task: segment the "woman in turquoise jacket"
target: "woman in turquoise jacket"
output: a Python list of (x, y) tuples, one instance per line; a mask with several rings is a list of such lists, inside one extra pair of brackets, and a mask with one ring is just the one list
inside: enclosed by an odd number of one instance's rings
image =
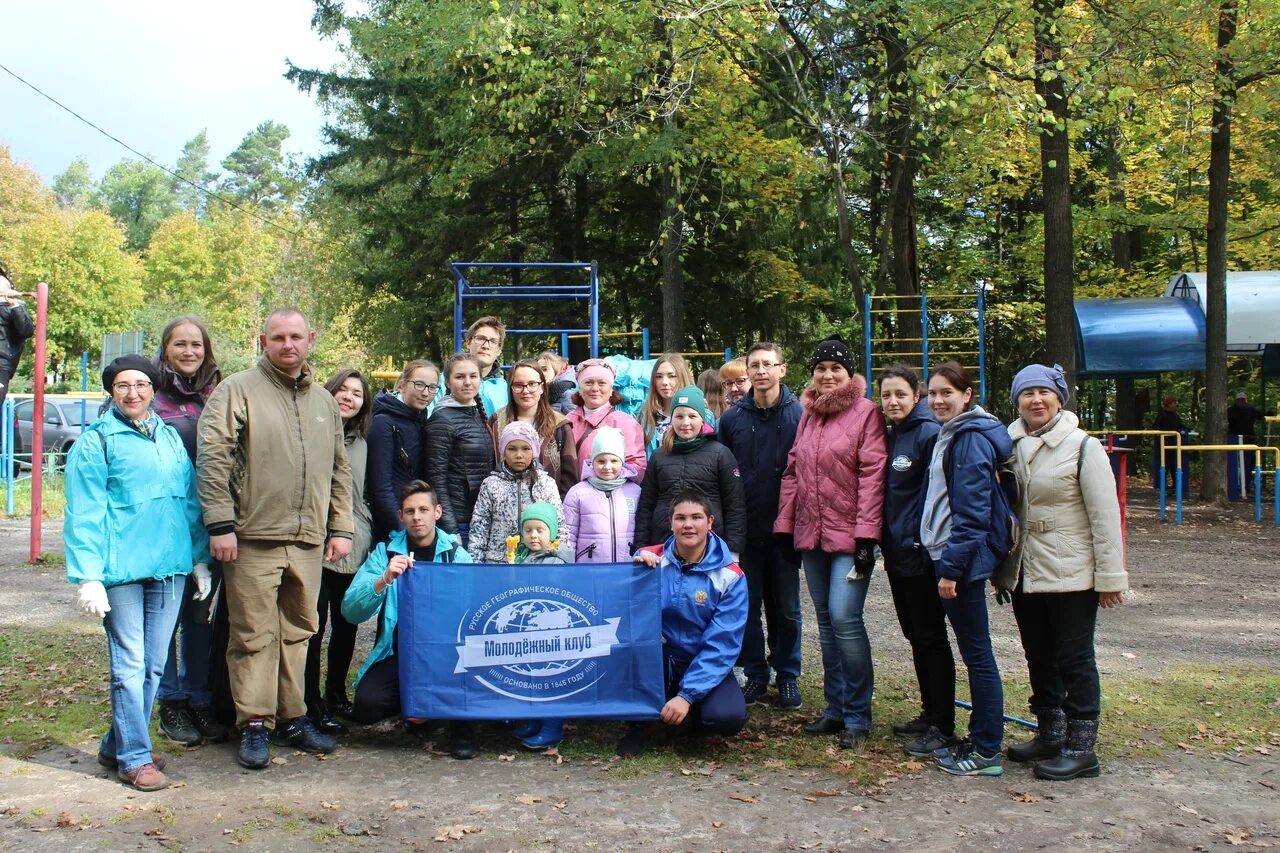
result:
[(111, 394), (111, 404), (74, 445), (68, 457), (64, 537), (68, 580), (79, 585), (79, 606), (88, 614), (102, 619), (109, 648), (112, 723), (101, 743), (98, 759), (102, 765), (117, 768), (119, 779), (141, 791), (157, 790), (170, 784), (163, 773), (163, 758), (151, 752), (149, 721), (190, 573), (196, 575), (196, 598), (204, 599), (210, 592), (208, 539), (196, 494), (194, 470), (179, 434), (150, 410), (158, 375), (152, 363), (138, 355), (118, 357), (102, 373), (104, 389)]

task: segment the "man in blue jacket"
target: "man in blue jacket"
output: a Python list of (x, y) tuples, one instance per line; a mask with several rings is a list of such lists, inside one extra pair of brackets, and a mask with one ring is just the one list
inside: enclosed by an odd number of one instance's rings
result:
[[(760, 341), (749, 348), (746, 358), (751, 391), (723, 414), (718, 427), (718, 440), (733, 452), (737, 460), (746, 496), (748, 539), (740, 557), (748, 584), (749, 608), (742, 651), (737, 665), (742, 666), (747, 680), (744, 690), (746, 705), (754, 704), (767, 690), (771, 667), (777, 674), (778, 706), (797, 709), (803, 704), (797, 683), (801, 667), (801, 620), (798, 559), (794, 553), (783, 554), (772, 532), (778, 512), (781, 480), (804, 408), (796, 396), (781, 382), (787, 371), (778, 344)], [(762, 605), (769, 628), (767, 649), (761, 621)]]
[[(415, 560), (442, 563), (471, 563), (473, 559), (454, 536), (436, 526), (442, 512), (432, 487), (422, 480), (412, 480), (401, 491), (400, 517), (403, 529), (392, 532), (389, 541), (378, 545), (357, 572), (342, 601), (342, 614), (350, 623), (357, 624), (377, 616), (380, 621), (377, 641), (357, 676), (353, 717), (358, 723), (372, 724), (401, 713), (399, 669), (396, 653), (396, 627), (398, 619), (398, 591), (395, 585), (400, 576), (413, 567)], [(457, 722), (451, 726), (451, 754), (457, 759), (469, 759), (477, 753), (474, 732), (469, 723)], [(410, 725), (426, 722), (409, 720)]]
[[(727, 737), (739, 732), (748, 719), (742, 692), (732, 671), (740, 652), (748, 608), (746, 583), (741, 569), (733, 562), (726, 542), (712, 532), (713, 518), (709, 500), (699, 491), (685, 491), (674, 497), (672, 513), (672, 534), (664, 545), (643, 547), (634, 559), (662, 572), (662, 633), (667, 700), (659, 717), (668, 726), (680, 726), (691, 718), (698, 721), (703, 731)], [(648, 723), (632, 723), (616, 750), (623, 758), (641, 755), (650, 736)]]

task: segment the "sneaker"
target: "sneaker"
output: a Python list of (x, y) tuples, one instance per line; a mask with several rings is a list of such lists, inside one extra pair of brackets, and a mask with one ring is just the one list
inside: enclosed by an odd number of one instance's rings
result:
[(892, 729), (895, 735), (902, 736), (916, 736), (925, 734), (931, 726), (923, 713), (922, 713), (915, 718), (906, 722), (896, 723), (892, 724)]
[[(111, 756), (99, 750), (97, 756), (97, 760), (100, 765), (107, 768), (118, 769), (118, 763), (115, 756)], [(155, 766), (157, 770), (163, 771), (165, 769), (167, 762), (166, 758), (161, 754), (153, 751), (150, 755), (151, 757), (151, 763)]]
[(955, 746), (959, 741), (953, 736), (944, 735), (937, 727), (930, 726), (926, 732), (902, 745), (902, 749), (905, 754), (916, 757), (932, 757), (939, 751)]
[(814, 735), (843, 733), (844, 727), (844, 722), (824, 715), (817, 719), (803, 725), (802, 729), (804, 733)]
[(858, 747), (869, 737), (869, 731), (864, 729), (850, 728), (845, 728), (842, 731), (838, 740), (839, 747), (843, 749), (849, 749)]
[(278, 728), (271, 734), (271, 740), (279, 745), (287, 745), (306, 752), (327, 754), (333, 752), (337, 747), (337, 741), (331, 736), (321, 733), (310, 718), (304, 715), (291, 720), (282, 728)]
[(749, 679), (743, 689), (744, 702), (748, 706), (753, 705), (763, 696), (767, 689), (768, 685), (766, 680)]
[(964, 750), (953, 749), (936, 758), (939, 769), (952, 775), (963, 776), (1001, 776), (1003, 771), (1001, 752), (997, 749), (992, 756), (984, 756), (975, 748)]
[(211, 706), (203, 707), (190, 706), (187, 710), (189, 718), (196, 729), (204, 740), (215, 742), (221, 742), (227, 739), (229, 732), (228, 727), (217, 721), (215, 717)]
[(130, 771), (118, 770), (118, 776), (121, 781), (140, 791), (146, 792), (159, 790), (168, 787), (170, 782), (164, 774), (152, 763), (148, 762)]
[(802, 707), (803, 701), (796, 680), (781, 680), (777, 682), (777, 690), (778, 694), (777, 703), (778, 707), (786, 709), (797, 709)]
[(180, 702), (160, 702), (159, 719), (159, 727), (162, 733), (169, 739), (184, 746), (192, 746), (199, 745), (204, 738), (193, 723), (186, 701)]
[(270, 734), (261, 718), (257, 718), (249, 721), (242, 731), (237, 760), (241, 766), (251, 769), (261, 769), (266, 767), (270, 762), (269, 744)]

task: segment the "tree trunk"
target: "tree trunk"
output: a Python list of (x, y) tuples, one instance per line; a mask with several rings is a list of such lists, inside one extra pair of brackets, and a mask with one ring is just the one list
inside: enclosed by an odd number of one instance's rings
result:
[(680, 254), (683, 226), (683, 215), (680, 210), (681, 199), (679, 174), (675, 164), (669, 164), (664, 168), (661, 184), (663, 199), (663, 220), (661, 242), (663, 346), (664, 351), (683, 351), (684, 331), (684, 308), (683, 275)]
[[(1227, 377), (1227, 312), (1226, 295), (1228, 204), (1231, 166), (1230, 155), (1231, 112), (1236, 93), (1235, 68), (1227, 49), (1236, 35), (1237, 0), (1222, 0), (1219, 8), (1217, 38), (1218, 51), (1215, 66), (1215, 91), (1212, 105), (1206, 259), (1206, 304), (1205, 439), (1212, 444), (1222, 444), (1226, 437)], [(1225, 456), (1209, 452), (1203, 460), (1201, 494), (1203, 499), (1218, 502), (1226, 501)]]
[(1073, 247), (1068, 126), (1069, 108), (1063, 77), (1056, 67), (1060, 57), (1059, 42), (1056, 26), (1061, 17), (1065, 0), (1031, 0), (1034, 13), (1036, 68), (1034, 88), (1047, 106), (1040, 124), (1044, 237), (1043, 267), (1046, 323), (1046, 361), (1063, 366), (1069, 388), (1075, 386), (1076, 363), (1075, 352)]
[(838, 243), (841, 254), (845, 261), (847, 274), (850, 281), (853, 304), (850, 311), (854, 317), (860, 316), (863, 308), (864, 294), (860, 266), (852, 244), (851, 228), (848, 213), (848, 202), (842, 167), (836, 145), (833, 141), (826, 146), (826, 154), (832, 173), (834, 199), (837, 213)]
[[(914, 198), (914, 185), (917, 163), (913, 148), (914, 134), (907, 63), (907, 47), (896, 21), (880, 26), (880, 36), (885, 48), (889, 92), (888, 117), (888, 151), (890, 171), (890, 196), (891, 274), (895, 294), (899, 296), (919, 296), (920, 290)], [(891, 301), (896, 310), (897, 353), (910, 363), (922, 356), (921, 321), (917, 300), (899, 298)]]

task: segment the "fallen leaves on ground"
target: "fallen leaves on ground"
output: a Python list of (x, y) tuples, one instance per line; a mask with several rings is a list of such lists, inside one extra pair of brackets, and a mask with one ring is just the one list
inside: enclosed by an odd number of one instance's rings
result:
[(444, 842), (458, 840), (462, 839), (465, 835), (482, 832), (481, 828), (471, 825), (455, 824), (438, 827), (436, 826), (434, 840), (437, 842)]
[(1245, 829), (1229, 831), (1225, 835), (1225, 840), (1232, 846), (1244, 845), (1251, 837), (1250, 833)]
[(544, 802), (542, 797), (530, 794), (522, 794), (514, 797), (514, 802), (519, 804), (530, 805), (538, 804)]
[(58, 815), (56, 824), (58, 827), (67, 828), (75, 826), (77, 822), (74, 816), (67, 812), (63, 812)]
[(1038, 795), (1028, 792), (1010, 791), (1010, 796), (1016, 801), (1026, 803), (1037, 803), (1042, 802), (1042, 797)]
[(499, 754), (498, 758), (500, 762), (501, 761), (513, 762), (515, 759), (515, 754)]
[(278, 756), (271, 758), (271, 764), (280, 766), (285, 765), (289, 763), (285, 758)]
[(408, 806), (408, 802), (404, 800), (396, 800), (389, 803), (389, 807), (394, 810), (402, 810)]
[(750, 804), (756, 804), (760, 801), (753, 796), (748, 794), (735, 792), (729, 795), (729, 799)]
[(816, 798), (835, 797), (839, 797), (843, 795), (843, 792), (839, 791), (821, 790), (814, 790), (810, 792), (812, 796)]
[(326, 801), (321, 801), (319, 806), (323, 809), (337, 809), (341, 803), (333, 803)]

